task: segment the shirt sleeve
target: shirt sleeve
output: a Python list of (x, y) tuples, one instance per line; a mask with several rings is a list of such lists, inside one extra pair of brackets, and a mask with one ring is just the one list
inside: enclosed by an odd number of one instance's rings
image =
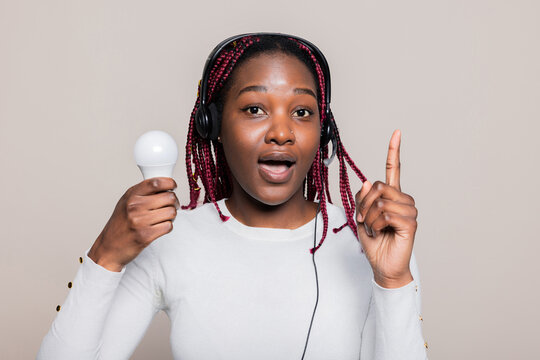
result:
[(421, 299), (420, 279), (416, 260), (413, 252), (410, 263), (410, 267), (413, 279), (410, 283), (399, 288), (390, 289), (381, 287), (372, 279), (372, 295), (366, 320), (362, 334), (361, 360), (388, 360), (392, 359), (413, 360), (427, 360), (427, 345), (424, 340), (422, 332)]
[(155, 282), (155, 258), (149, 246), (119, 272), (110, 271), (99, 265), (88, 257), (89, 248), (85, 253), (82, 264), (76, 275), (71, 289), (43, 341), (37, 355), (37, 360), (92, 359), (129, 359), (142, 338), (154, 316), (161, 307), (161, 295)]

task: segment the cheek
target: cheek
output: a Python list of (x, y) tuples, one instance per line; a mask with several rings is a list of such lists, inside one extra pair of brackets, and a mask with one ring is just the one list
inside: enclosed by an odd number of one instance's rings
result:
[(304, 169), (303, 170), (307, 173), (317, 154), (320, 142), (320, 128), (317, 126), (305, 132), (302, 137), (297, 137), (297, 142), (300, 148), (302, 159), (306, 159), (302, 161)]
[(248, 174), (255, 170), (257, 151), (256, 153), (258, 139), (257, 135), (244, 129), (229, 129), (223, 132), (223, 147), (225, 156), (228, 164), (233, 176), (237, 179), (247, 178), (252, 175)]

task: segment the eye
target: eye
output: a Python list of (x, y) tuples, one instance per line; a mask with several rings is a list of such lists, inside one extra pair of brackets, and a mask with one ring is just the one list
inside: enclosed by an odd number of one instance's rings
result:
[(264, 113), (262, 109), (260, 107), (256, 106), (250, 106), (243, 109), (241, 110), (243, 111), (247, 111), (252, 115), (263, 115)]
[(313, 114), (312, 113), (310, 110), (306, 109), (300, 109), (293, 112), (295, 113), (300, 117), (307, 117)]

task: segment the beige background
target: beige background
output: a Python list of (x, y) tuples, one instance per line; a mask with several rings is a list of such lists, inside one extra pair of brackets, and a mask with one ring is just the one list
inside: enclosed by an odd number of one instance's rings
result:
[[(187, 190), (183, 160), (188, 117), (195, 100), (197, 83), (208, 53), (219, 41), (233, 34), (255, 31), (277, 31), (299, 35), (315, 43), (327, 56), (332, 72), (332, 107), (346, 147), (370, 181), (384, 180), (386, 151), (393, 129), (402, 129), (402, 190), (414, 196), (419, 213), (415, 247), (423, 285), (423, 330), (430, 359), (532, 359), (540, 354), (538, 335), (540, 294), (538, 276), (539, 161), (540, 71), (540, 3), (536, 1), (466, 0), (454, 1), (301, 1), (277, 0), (259, 4), (253, 0), (239, 1), (52, 1), (0, 0), (0, 152), (1, 226), (0, 279), (2, 287), (0, 359), (32, 359), (56, 314), (55, 306), (62, 303), (79, 265), (77, 259), (95, 240), (125, 189), (143, 180), (132, 158), (133, 142), (144, 132), (155, 128), (170, 132), (182, 149), (175, 173), (180, 201), (186, 204)], [(168, 319), (160, 313), (137, 350), (134, 359), (170, 359)], [(332, 193), (337, 194), (337, 163), (331, 166)], [(361, 182), (350, 173), (355, 193)]]

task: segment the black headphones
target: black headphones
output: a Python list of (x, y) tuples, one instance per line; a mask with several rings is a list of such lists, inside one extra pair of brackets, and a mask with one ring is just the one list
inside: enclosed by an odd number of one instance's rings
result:
[(325, 100), (326, 104), (325, 109), (326, 114), (324, 122), (321, 127), (321, 136), (320, 145), (321, 149), (332, 140), (333, 148), (332, 156), (328, 159), (324, 159), (324, 164), (328, 167), (335, 155), (336, 148), (335, 129), (336, 125), (330, 107), (330, 73), (327, 61), (323, 54), (315, 45), (304, 39), (291, 35), (279, 33), (263, 32), (258, 33), (247, 33), (233, 36), (226, 39), (219, 43), (213, 50), (208, 57), (205, 65), (200, 83), (200, 103), (197, 111), (195, 115), (195, 123), (198, 134), (204, 139), (216, 140), (220, 130), (221, 122), (219, 110), (214, 102), (208, 104), (207, 94), (208, 82), (211, 70), (216, 60), (224, 48), (247, 36), (279, 36), (292, 39), (299, 42), (310, 50), (316, 58), (322, 70), (325, 80)]

